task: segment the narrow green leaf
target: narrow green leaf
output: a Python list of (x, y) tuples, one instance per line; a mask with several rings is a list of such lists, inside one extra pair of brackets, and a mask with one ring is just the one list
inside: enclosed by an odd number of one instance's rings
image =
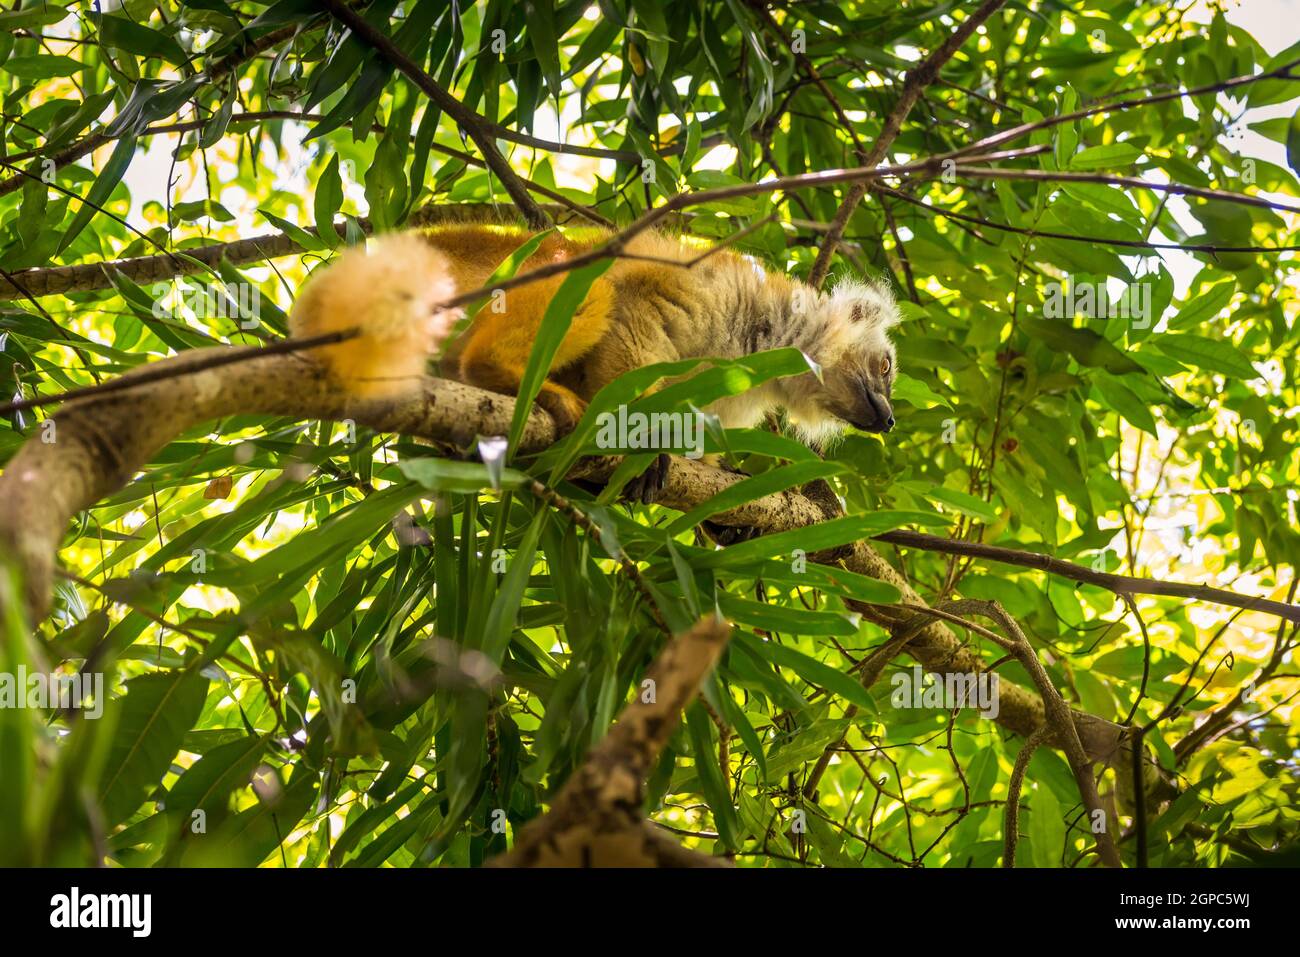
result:
[(517, 448), (533, 405), (575, 314), (592, 286), (613, 264), (614, 259), (603, 259), (568, 273), (547, 307), (535, 339), (518, 391), (509, 437), (509, 448), (512, 453)]
[(127, 694), (110, 705), (118, 711), (115, 736), (100, 794), (106, 827), (126, 819), (142, 802), (150, 791), (159, 786), (186, 733), (197, 721), (207, 695), (207, 680), (194, 671), (145, 674), (127, 683)]
[(763, 658), (778, 666), (790, 669), (806, 681), (872, 713), (877, 711), (876, 704), (867, 689), (853, 676), (837, 670), (792, 648), (773, 640), (764, 640), (744, 630), (736, 630), (733, 640), (745, 646)]

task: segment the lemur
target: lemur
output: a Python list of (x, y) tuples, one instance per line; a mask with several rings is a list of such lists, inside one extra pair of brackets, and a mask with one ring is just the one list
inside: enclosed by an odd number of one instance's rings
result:
[[(888, 332), (900, 316), (888, 286), (844, 279), (825, 294), (726, 249), (699, 260), (699, 250), (668, 234), (647, 232), (631, 238), (619, 259), (595, 282), (574, 317), (536, 401), (550, 414), (561, 434), (574, 428), (594, 394), (624, 372), (650, 364), (687, 358), (736, 358), (778, 347), (798, 347), (822, 370), (770, 381), (742, 395), (721, 399), (710, 407), (725, 428), (755, 426), (780, 407), (802, 440), (817, 448), (850, 426), (869, 432), (885, 433), (895, 425), (890, 399), (897, 357)], [(450, 225), (390, 234), (349, 249), (310, 278), (290, 313), (291, 333), (301, 338), (358, 327), (360, 336), (318, 350), (340, 386), (361, 397), (393, 397), (419, 386), (427, 360), (460, 314), (438, 308), (457, 293), (482, 288), (499, 265), (532, 235), (524, 228), (492, 225)], [(545, 310), (565, 277), (557, 275), (513, 288), (479, 312), (444, 365), (466, 383), (505, 394), (516, 394)], [(612, 234), (595, 228), (548, 234), (518, 273), (579, 255), (605, 243)]]

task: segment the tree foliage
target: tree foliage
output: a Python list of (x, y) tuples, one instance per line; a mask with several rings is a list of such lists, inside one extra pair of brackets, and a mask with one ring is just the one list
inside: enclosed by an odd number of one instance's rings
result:
[[(564, 479), (593, 441), (588, 429), (539, 454), (519, 447), (530, 404), (519, 403), (508, 463), (496, 446), (456, 450), (344, 423), (234, 414), (170, 440), (120, 491), (76, 516), (63, 541), (52, 612), (25, 622), (17, 566), (1, 584), (0, 672), (103, 673), (102, 716), (0, 707), (0, 859), (22, 864), (477, 865), (510, 848), (632, 699), (667, 637), (715, 610), (735, 625), (728, 650), (649, 774), (644, 812), (683, 845), (752, 866), (995, 866), (1004, 859), (1007, 787), (1025, 739), (986, 712), (913, 705), (907, 656), (867, 666), (909, 615), (894, 584), (814, 561), (826, 550), (901, 527), (1063, 559), (1098, 572), (1207, 585), (1290, 602), (1299, 559), (1294, 227), (1300, 126), (1276, 107), (1300, 97), (1300, 44), (1272, 54), (1216, 4), (1096, 0), (1081, 14), (1061, 4), (858, 1), (842, 3), (721, 0), (477, 1), (131, 0), (87, 6), (27, 0), (0, 14), (0, 353), (0, 463), (28, 442), (59, 441), (53, 405), (31, 404), (203, 346), (275, 343), (298, 284), (347, 245), (467, 204), (511, 220), (521, 190), (564, 227), (586, 221), (621, 227), (682, 194), (717, 193), (680, 206), (672, 224), (703, 246), (724, 241), (779, 270), (814, 279), (819, 249), (837, 274), (886, 277), (899, 295), (897, 429), (886, 438), (852, 432), (820, 458), (777, 429), (710, 432), (709, 447), (751, 478), (695, 511), (621, 503), (616, 492), (651, 456), (630, 456), (605, 489)], [(1142, 731), (1142, 787), (1127, 756), (1098, 766), (1106, 825), (1126, 862), (1184, 866), (1264, 859), (1294, 845), (1297, 828), (1296, 619), (1137, 589), (1136, 594), (944, 551), (877, 546), (926, 601), (995, 600), (1023, 630), (1052, 684), (1075, 710)], [(1094, 830), (1066, 755), (1042, 745), (1024, 772), (1017, 865), (1094, 866)], [(847, 517), (718, 549), (694, 530), (703, 518), (823, 479), (842, 497)], [(804, 369), (800, 355), (776, 351), (729, 363), (636, 372), (601, 395), (589, 415), (633, 402), (662, 375), (689, 376), (665, 401), (698, 405)], [(740, 185), (877, 163), (923, 164), (913, 175), (727, 191)], [(952, 625), (1001, 682), (1037, 693), (1032, 673), (990, 637)], [(324, 7), (351, 9), (423, 74), (418, 78)], [(557, 332), (598, 270), (574, 271), (546, 325)], [(981, 24), (940, 61), (916, 68), (977, 14)], [(938, 159), (1023, 125), (1016, 137)], [(485, 166), (485, 148), (506, 158), (505, 177)]]

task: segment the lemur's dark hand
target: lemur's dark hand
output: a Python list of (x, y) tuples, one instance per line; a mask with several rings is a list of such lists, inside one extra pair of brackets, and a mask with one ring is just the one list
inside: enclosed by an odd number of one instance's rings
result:
[(762, 534), (763, 530), (755, 526), (739, 525), (723, 525), (706, 520), (696, 528), (697, 540), (700, 544), (704, 544), (703, 538), (720, 546), (726, 546), (750, 540)]
[(641, 474), (630, 480), (623, 488), (623, 496), (626, 501), (648, 505), (656, 502), (666, 486), (670, 467), (670, 456), (665, 453), (660, 453)]

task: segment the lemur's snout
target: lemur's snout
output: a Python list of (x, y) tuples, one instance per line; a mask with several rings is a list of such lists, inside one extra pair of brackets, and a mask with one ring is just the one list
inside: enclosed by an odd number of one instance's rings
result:
[(868, 430), (879, 432), (890, 432), (895, 424), (892, 407), (887, 398), (873, 390), (868, 389), (866, 393), (867, 401), (874, 415), (874, 423)]

